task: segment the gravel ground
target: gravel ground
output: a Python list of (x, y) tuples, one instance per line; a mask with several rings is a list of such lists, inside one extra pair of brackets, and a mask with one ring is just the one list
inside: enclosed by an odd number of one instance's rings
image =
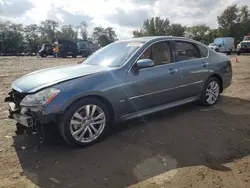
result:
[(73, 149), (66, 146), (54, 129), (47, 133), (44, 143), (41, 147), (37, 147), (38, 142), (36, 136), (15, 135), (15, 121), (8, 119), (8, 107), (3, 101), (10, 89), (11, 82), (22, 75), (35, 70), (63, 64), (74, 63), (82, 59), (63, 59), (27, 57), (0, 57), (0, 170), (0, 187), (13, 188), (55, 187), (66, 188), (70, 187), (89, 188), (100, 188), (104, 187), (115, 188), (124, 187), (139, 188), (157, 188), (196, 187), (203, 188), (207, 187), (216, 188), (226, 187), (227, 188), (250, 187), (250, 55), (239, 56), (239, 63), (235, 63), (235, 56), (231, 56), (233, 68), (233, 84), (224, 92), (216, 106), (209, 108), (205, 108), (192, 104), (185, 105), (148, 116), (140, 120), (135, 120), (120, 124), (111, 136), (93, 146), (83, 149)]

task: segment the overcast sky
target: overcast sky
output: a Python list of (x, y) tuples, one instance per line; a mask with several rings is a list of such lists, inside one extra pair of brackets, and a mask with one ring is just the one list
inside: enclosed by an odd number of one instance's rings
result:
[(39, 24), (41, 20), (52, 19), (59, 22), (61, 24), (67, 24), (78, 25), (81, 21), (85, 21), (88, 23), (90, 32), (95, 26), (101, 26), (106, 27), (110, 26), (114, 28), (120, 39), (128, 38), (132, 36), (132, 31), (141, 27), (144, 20), (154, 16), (159, 16), (163, 18), (168, 18), (173, 23), (179, 23), (190, 26), (196, 24), (202, 24), (204, 23), (215, 28), (217, 24), (216, 18), (226, 6), (236, 3), (239, 5), (246, 4), (250, 5), (250, 0), (0, 0), (0, 20), (9, 20), (20, 23), (27, 24), (35, 23)]

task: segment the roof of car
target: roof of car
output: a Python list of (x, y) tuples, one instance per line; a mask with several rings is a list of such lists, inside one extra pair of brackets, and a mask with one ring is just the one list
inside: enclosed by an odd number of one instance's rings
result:
[(183, 37), (169, 36), (149, 36), (147, 37), (141, 37), (128, 39), (124, 40), (120, 40), (120, 42), (141, 42), (145, 43), (147, 42), (160, 40), (169, 39), (178, 39), (183, 40), (183, 39), (192, 41), (192, 39), (187, 38)]

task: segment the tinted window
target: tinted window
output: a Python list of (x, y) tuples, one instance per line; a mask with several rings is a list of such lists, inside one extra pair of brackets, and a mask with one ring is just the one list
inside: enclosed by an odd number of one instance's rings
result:
[(195, 44), (187, 42), (181, 41), (175, 41), (175, 50), (176, 48), (177, 61), (181, 61), (185, 60), (196, 59), (201, 57), (198, 49), (195, 45)]
[(206, 47), (199, 45), (196, 46), (199, 48), (199, 49), (201, 57), (207, 57), (208, 53), (208, 49)]
[(161, 42), (154, 44), (145, 50), (145, 51), (141, 56), (139, 59), (150, 59), (154, 61), (155, 65), (158, 65), (167, 64), (171, 62), (171, 50), (168, 42)]

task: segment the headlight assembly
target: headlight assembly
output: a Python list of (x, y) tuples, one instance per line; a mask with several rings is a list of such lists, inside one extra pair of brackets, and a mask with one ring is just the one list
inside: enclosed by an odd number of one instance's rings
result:
[(48, 104), (60, 93), (60, 90), (55, 88), (48, 88), (43, 90), (42, 90), (34, 94), (27, 95), (21, 102), (20, 105), (23, 106), (39, 106), (43, 105)]

